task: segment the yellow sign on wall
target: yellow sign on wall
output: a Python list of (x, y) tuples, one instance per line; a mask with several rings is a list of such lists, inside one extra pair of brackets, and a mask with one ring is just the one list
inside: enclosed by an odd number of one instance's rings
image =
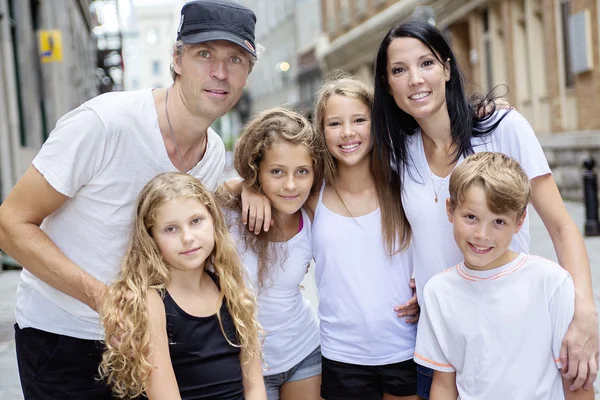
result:
[(60, 30), (39, 30), (39, 40), (40, 58), (43, 63), (55, 62), (59, 62), (63, 60), (62, 49), (62, 36)]

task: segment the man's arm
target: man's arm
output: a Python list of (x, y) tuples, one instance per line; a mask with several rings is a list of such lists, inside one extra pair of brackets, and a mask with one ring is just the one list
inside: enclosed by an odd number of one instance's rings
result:
[(70, 198), (55, 190), (35, 167), (31, 166), (19, 181), (0, 208), (0, 247), (31, 273), (49, 285), (86, 304), (93, 310), (97, 311), (106, 286), (68, 259), (50, 238), (39, 228), (44, 219), (61, 207)]
[(430, 392), (430, 400), (456, 400), (458, 397), (458, 391), (456, 385), (456, 372), (443, 372), (435, 370), (434, 373), (433, 380)]

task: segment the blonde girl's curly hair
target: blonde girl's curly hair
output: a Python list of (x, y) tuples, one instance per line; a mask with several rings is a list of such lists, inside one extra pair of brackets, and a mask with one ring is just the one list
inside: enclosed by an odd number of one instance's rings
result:
[[(153, 366), (150, 361), (151, 347), (147, 301), (149, 290), (157, 290), (162, 293), (169, 283), (169, 270), (152, 236), (152, 228), (163, 205), (173, 199), (191, 198), (196, 199), (206, 206), (213, 220), (215, 245), (206, 263), (213, 267), (220, 284), (220, 295), (216, 306), (218, 319), (225, 337), (230, 344), (241, 348), (241, 365), (247, 365), (251, 359), (262, 356), (258, 338), (263, 332), (255, 318), (256, 304), (254, 296), (246, 287), (246, 278), (234, 241), (229, 232), (222, 213), (211, 194), (199, 180), (187, 174), (176, 172), (168, 172), (156, 176), (143, 188), (137, 200), (131, 238), (122, 263), (122, 268), (116, 282), (110, 285), (103, 300), (101, 315), (105, 329), (106, 348), (99, 368), (100, 376), (108, 381), (115, 395), (121, 398), (136, 398), (146, 391)], [(238, 344), (232, 343), (223, 330), (220, 311), (223, 301), (225, 301), (236, 328)], [(111, 336), (120, 337), (120, 345), (116, 347), (111, 344)]]
[[(313, 174), (314, 180), (311, 189), (311, 194), (319, 189), (322, 183), (328, 167), (325, 158), (328, 154), (323, 136), (316, 134), (310, 121), (298, 112), (282, 107), (273, 107), (257, 114), (246, 124), (235, 146), (234, 161), (234, 166), (240, 177), (244, 179), (246, 185), (258, 192), (262, 192), (261, 183), (259, 177), (259, 166), (267, 151), (277, 143), (282, 142), (305, 146), (313, 160)], [(280, 253), (278, 258), (275, 249), (269, 247), (269, 238), (281, 231), (276, 218), (275, 224), (269, 232), (261, 231), (260, 235), (255, 235), (242, 225), (241, 218), (238, 222), (246, 248), (250, 248), (258, 257), (258, 269), (257, 280), (259, 290), (263, 288), (270, 268), (278, 262), (283, 262), (284, 254)], [(242, 208), (241, 195), (225, 199), (225, 207), (241, 214)]]

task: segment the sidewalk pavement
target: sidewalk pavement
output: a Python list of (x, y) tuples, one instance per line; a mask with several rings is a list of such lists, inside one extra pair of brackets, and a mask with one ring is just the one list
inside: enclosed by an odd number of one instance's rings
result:
[[(16, 362), (13, 327), (14, 321), (15, 293), (17, 284), (19, 280), (19, 271), (0, 272), (0, 400), (23, 400), (21, 392)], [(530, 226), (531, 242), (530, 249), (532, 254), (540, 255), (555, 261), (556, 256), (550, 239), (540, 219), (530, 206)], [(586, 245), (591, 265), (594, 294), (597, 307), (600, 311), (600, 237), (585, 238)], [(304, 293), (316, 309), (318, 302), (317, 292), (314, 279), (314, 268), (311, 268), (303, 283)], [(566, 202), (567, 210), (577, 225), (583, 230), (585, 213), (582, 203)], [(600, 400), (600, 385), (596, 385), (596, 400)]]

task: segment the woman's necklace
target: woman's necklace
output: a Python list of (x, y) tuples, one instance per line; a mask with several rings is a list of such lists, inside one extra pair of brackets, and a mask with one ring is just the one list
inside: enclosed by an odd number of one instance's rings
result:
[[(434, 178), (434, 174), (429, 164), (426, 153), (425, 152), (425, 157), (428, 164), (429, 170), (430, 180), (431, 180), (434, 193), (434, 200), (436, 204), (439, 200), (439, 194), (441, 190), (441, 186), (442, 186), (445, 180), (448, 175), (448, 171), (451, 165), (454, 164), (454, 166), (450, 172), (450, 175), (458, 163), (456, 162), (452, 162), (447, 165), (441, 178), (436, 191), (436, 188)], [(446, 159), (452, 146), (452, 144), (446, 153)]]
[(431, 179), (431, 180), (434, 192), (435, 198), (434, 197), (435, 203), (438, 203), (440, 190), (443, 183), (446, 178), (446, 175), (451, 164), (450, 165), (449, 163), (444, 172), (444, 174), (440, 180), (440, 182), (436, 192), (435, 183), (432, 176)]
[[(166, 116), (172, 139), (175, 145), (176, 151), (179, 157), (181, 164), (183, 168), (183, 171), (187, 173), (189, 171), (186, 167), (177, 144), (174, 133), (169, 116), (168, 109), (168, 96), (170, 88), (168, 88), (166, 93), (165, 106), (165, 110)], [(207, 139), (208, 131), (204, 136), (202, 143), (200, 147), (200, 151), (196, 163), (194, 163), (194, 166), (199, 162), (202, 156), (205, 144), (205, 142)]]

